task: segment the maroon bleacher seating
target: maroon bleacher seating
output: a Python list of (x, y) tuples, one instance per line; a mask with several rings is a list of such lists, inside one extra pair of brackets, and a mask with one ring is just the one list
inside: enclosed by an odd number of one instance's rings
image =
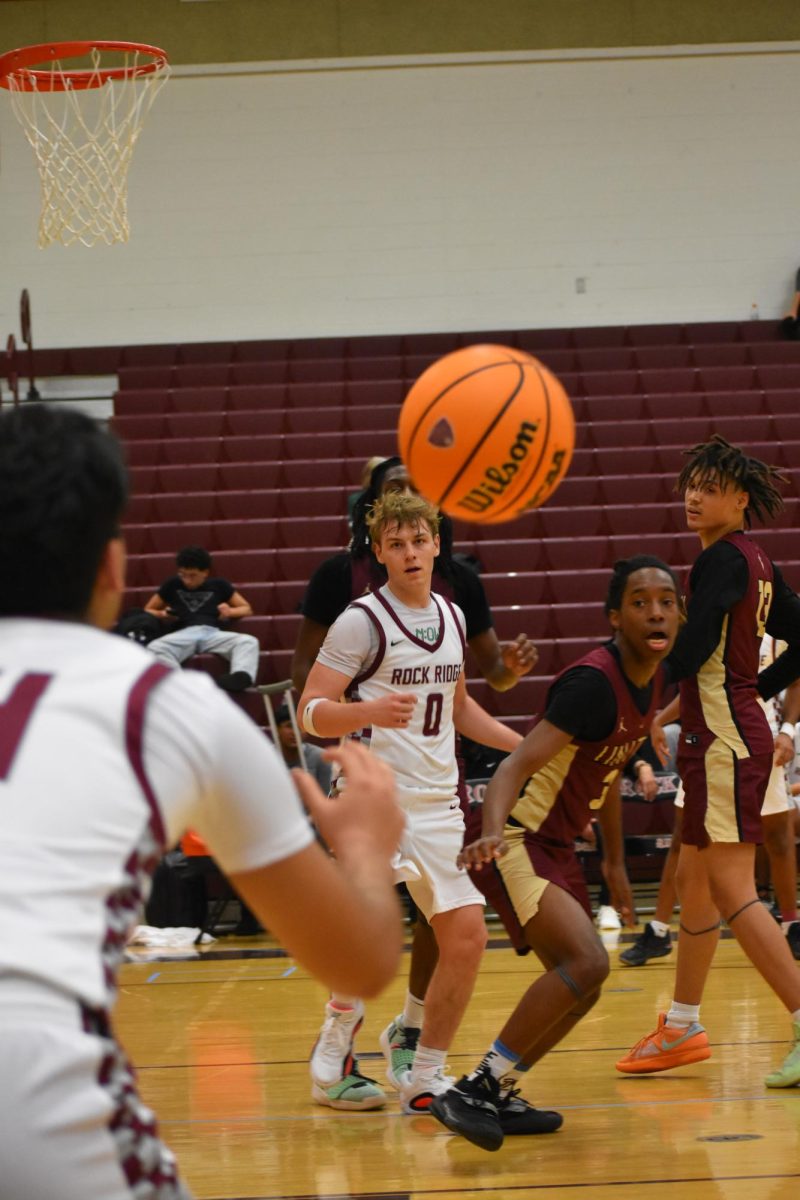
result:
[(346, 505), (367, 457), (396, 453), (396, 417), (410, 382), (439, 355), (478, 341), (520, 347), (538, 356), (559, 376), (573, 399), (578, 426), (577, 443), (569, 473), (547, 506), (503, 527), (455, 523), (456, 547), (478, 557), (500, 637), (524, 630), (536, 639), (540, 655), (535, 673), (506, 694), (494, 693), (469, 664), (470, 690), (491, 709), (522, 729), (542, 704), (551, 676), (606, 634), (603, 604), (611, 562), (637, 552), (655, 553), (683, 572), (697, 555), (697, 539), (685, 530), (682, 502), (672, 489), (686, 448), (718, 431), (786, 472), (787, 511), (757, 536), (795, 584), (800, 566), (793, 530), (800, 508), (800, 346), (779, 341), (776, 322), (761, 321), (464, 333), (410, 334), (176, 345), (39, 352), (55, 368), (69, 370), (73, 364), (120, 372), (114, 426), (126, 443), (133, 494), (127, 525), (131, 603), (142, 603), (173, 569), (175, 550), (196, 540), (213, 551), (214, 567), (248, 595), (256, 615), (246, 624), (262, 641), (261, 682), (287, 677), (305, 582), (317, 564), (347, 543)]

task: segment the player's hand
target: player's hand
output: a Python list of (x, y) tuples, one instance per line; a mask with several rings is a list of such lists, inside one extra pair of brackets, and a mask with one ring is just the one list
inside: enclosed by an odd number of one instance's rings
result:
[(635, 926), (637, 921), (634, 901), (630, 883), (623, 863), (610, 865), (603, 861), (602, 869), (610, 894), (610, 904), (619, 914), (625, 927)]
[(654, 802), (658, 796), (659, 786), (655, 773), (651, 765), (646, 762), (641, 762), (637, 774), (637, 782), (641, 790), (644, 799), (649, 802)]
[(662, 765), (666, 766), (669, 756), (669, 747), (664, 728), (656, 717), (653, 721), (650, 728), (649, 735), (651, 743)]
[(369, 710), (366, 714), (371, 725), (386, 728), (405, 728), (410, 724), (417, 701), (417, 696), (413, 693), (406, 693), (398, 692), (373, 701), (368, 701), (365, 706)]
[(231, 606), (224, 602), (218, 605), (217, 611), (221, 619), (231, 619)]
[(774, 761), (774, 766), (783, 767), (793, 762), (795, 755), (795, 747), (793, 738), (784, 733), (778, 733), (775, 738)]
[(538, 661), (538, 651), (535, 645), (526, 635), (521, 633), (513, 642), (504, 643), (501, 648), (501, 657), (506, 668), (521, 677), (530, 671)]
[(462, 848), (456, 860), (457, 866), (462, 869), (472, 868), (476, 870), (482, 869), (483, 865), (503, 856), (508, 852), (508, 844), (502, 836), (490, 836), (481, 838)]
[(389, 861), (397, 849), (404, 826), (405, 818), (397, 804), (394, 773), (387, 765), (356, 742), (348, 741), (324, 751), (323, 757), (338, 764), (347, 785), (333, 797), (326, 797), (313, 777), (297, 768), (291, 772), (301, 799), (325, 843), (341, 862), (356, 856), (370, 855)]

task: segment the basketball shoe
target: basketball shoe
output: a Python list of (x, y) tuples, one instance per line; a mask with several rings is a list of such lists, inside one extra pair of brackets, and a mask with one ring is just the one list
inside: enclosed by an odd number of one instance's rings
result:
[(618, 1071), (631, 1074), (653, 1073), (687, 1065), (708, 1059), (712, 1054), (704, 1027), (695, 1022), (685, 1029), (666, 1027), (666, 1014), (659, 1014), (657, 1029), (639, 1041), (615, 1066)]
[(367, 1110), (383, 1106), (387, 1100), (385, 1094), (376, 1081), (361, 1075), (353, 1050), (354, 1039), (363, 1021), (364, 1008), (362, 1001), (357, 1001), (352, 1010), (336, 1009), (329, 1001), (326, 1005), (326, 1018), (311, 1054), (310, 1069), (312, 1080), (312, 1097), (317, 1103), (337, 1109), (350, 1110), (358, 1109)]
[(644, 966), (650, 959), (668, 955), (672, 950), (671, 937), (669, 931), (663, 936), (657, 934), (653, 929), (652, 925), (648, 922), (644, 927), (643, 932), (637, 937), (629, 948), (621, 952), (619, 956), (619, 961), (626, 966)]
[(405, 1027), (400, 1013), (379, 1035), (379, 1043), (387, 1063), (386, 1076), (392, 1087), (399, 1091), (411, 1072), (420, 1032), (419, 1028)]
[(787, 942), (794, 958), (800, 962), (800, 921), (795, 920), (791, 923), (786, 932)]
[(595, 920), (597, 926), (600, 930), (611, 931), (621, 930), (621, 920), (615, 909), (610, 905), (601, 905), (598, 909)]
[(455, 1081), (453, 1077), (446, 1074), (442, 1065), (432, 1069), (414, 1071), (413, 1067), (401, 1080), (399, 1095), (402, 1111), (408, 1115), (429, 1112), (435, 1098), (444, 1094), (452, 1087)]
[(452, 1132), (488, 1151), (499, 1150), (505, 1136), (526, 1136), (556, 1132), (563, 1123), (563, 1117), (557, 1112), (537, 1109), (521, 1097), (519, 1089), (511, 1088), (503, 1090), (502, 1082), (494, 1078), (488, 1070), (484, 1069), (473, 1079), (464, 1077), (444, 1095), (436, 1098), (431, 1105), (431, 1113)]
[(794, 1041), (793, 1047), (781, 1066), (767, 1076), (765, 1080), (765, 1086), (772, 1088), (778, 1088), (800, 1086), (800, 1022), (793, 1023)]

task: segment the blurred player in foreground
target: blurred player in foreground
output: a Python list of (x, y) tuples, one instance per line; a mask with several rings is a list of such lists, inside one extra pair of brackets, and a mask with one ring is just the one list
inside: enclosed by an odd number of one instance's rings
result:
[(481, 1062), (452, 1089), (432, 1102), (431, 1112), (451, 1130), (487, 1150), (499, 1150), (505, 1134), (555, 1132), (563, 1122), (559, 1113), (540, 1111), (539, 1128), (522, 1129), (500, 1119), (501, 1111), (518, 1100), (518, 1084), (532, 1065), (557, 1044), (596, 1003), (609, 970), (608, 955), (594, 927), (587, 888), (574, 846), (593, 812), (603, 828), (605, 874), (612, 902), (629, 924), (633, 924), (633, 901), (624, 865), (618, 774), (643, 743), (662, 700), (664, 674), (660, 665), (675, 641), (679, 620), (678, 587), (673, 573), (660, 559), (642, 556), (616, 563), (605, 603), (614, 638), (562, 672), (550, 687), (544, 716), (496, 771), (485, 792), (481, 834), (463, 848), (458, 863), (479, 871), (496, 861), (529, 944), (546, 969), (530, 986)]
[[(247, 903), (303, 966), (331, 986), (375, 994), (393, 978), (402, 944), (402, 927), (389, 864), (402, 827), (390, 770), (355, 745), (335, 752), (349, 783), (344, 797), (329, 803), (309, 775), (291, 777), (268, 740), (205, 675), (163, 667), (135, 642), (105, 633), (116, 621), (125, 581), (125, 551), (119, 528), (128, 489), (118, 445), (85, 415), (35, 405), (0, 416), (0, 872), (0, 1194), (20, 1200), (177, 1200), (188, 1196), (151, 1113), (139, 1099), (131, 1069), (113, 1035), (110, 1012), (129, 925), (135, 920), (160, 854), (190, 825), (200, 832)], [(297, 791), (338, 858), (329, 858), (314, 837)]]

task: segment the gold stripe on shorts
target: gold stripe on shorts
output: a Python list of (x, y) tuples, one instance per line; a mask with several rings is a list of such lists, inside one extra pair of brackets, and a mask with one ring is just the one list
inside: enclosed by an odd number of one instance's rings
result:
[(524, 927), (529, 920), (537, 914), (541, 897), (548, 884), (548, 880), (540, 878), (535, 872), (524, 843), (525, 830), (506, 825), (504, 836), (509, 848), (507, 854), (496, 861), (508, 894), (521, 925)]
[(704, 823), (710, 842), (737, 843), (741, 840), (737, 819), (735, 803), (735, 792), (736, 784), (734, 751), (719, 738), (715, 738), (705, 753), (705, 766), (707, 802), (707, 809)]

